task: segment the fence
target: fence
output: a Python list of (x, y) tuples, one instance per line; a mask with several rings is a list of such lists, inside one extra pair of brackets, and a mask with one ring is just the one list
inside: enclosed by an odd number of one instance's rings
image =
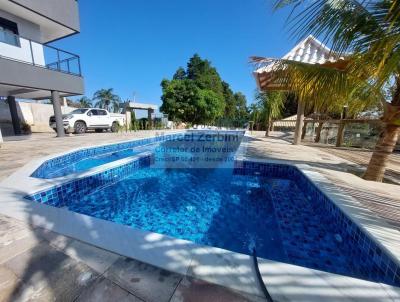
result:
[(303, 136), (304, 140), (327, 144), (335, 145), (338, 147), (343, 146), (373, 149), (379, 137), (379, 135), (382, 130), (382, 121), (374, 119), (344, 119), (342, 120), (335, 120), (317, 121), (319, 120), (306, 121), (303, 130)]
[[(378, 119), (362, 119), (322, 120), (316, 120), (307, 118), (304, 122), (304, 126), (302, 130), (302, 139), (307, 142), (314, 142), (339, 146), (373, 149), (378, 139), (383, 126), (382, 122)], [(274, 131), (294, 131), (295, 126), (295, 122), (291, 121), (281, 121), (283, 120), (274, 122), (273, 127)]]
[(19, 62), (70, 74), (81, 76), (81, 68), (79, 56), (63, 50), (31, 40), (2, 29), (0, 29), (0, 53), (0, 57)]

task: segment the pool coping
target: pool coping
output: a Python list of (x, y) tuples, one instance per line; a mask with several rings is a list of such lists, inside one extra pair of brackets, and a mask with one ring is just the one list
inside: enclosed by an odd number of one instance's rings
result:
[[(49, 160), (69, 154), (74, 152), (87, 150), (88, 149), (97, 148), (105, 146), (122, 144), (147, 139), (155, 136), (150, 136), (148, 137), (132, 138), (112, 143), (104, 143), (89, 147), (81, 147), (73, 148), (67, 151), (49, 155), (44, 157), (32, 160), (22, 167), (0, 182), (0, 186), (6, 186), (10, 188), (14, 188), (17, 190), (22, 186), (28, 195), (38, 191), (40, 191), (74, 180), (72, 179), (81, 178), (98, 173), (102, 171), (116, 167), (127, 163), (133, 160), (137, 155), (132, 156), (105, 164), (85, 171), (70, 174), (65, 176), (47, 179), (34, 177), (32, 175), (42, 164)], [(170, 132), (164, 135), (173, 135), (187, 132), (188, 130), (187, 129)], [(161, 130), (160, 133), (164, 133)]]
[[(258, 285), (252, 262), (252, 257), (218, 248), (199, 245), (189, 241), (155, 233), (136, 229), (104, 220), (69, 211), (63, 208), (57, 208), (23, 199), (28, 193), (26, 186), (21, 192), (21, 179), (14, 176), (11, 182), (0, 182), (0, 213), (56, 232), (149, 264), (181, 274), (190, 276), (262, 297), (262, 293)], [(311, 301), (314, 295), (319, 299), (324, 295), (337, 299), (346, 297), (353, 299), (355, 294), (346, 289), (351, 284), (356, 288), (372, 289), (356, 295), (370, 298), (372, 294), (379, 294), (379, 297), (400, 298), (400, 288), (320, 271), (265, 259), (259, 258), (261, 274), (274, 299), (295, 301), (302, 295), (307, 295), (308, 299), (300, 301)], [(371, 226), (353, 217), (359, 215), (359, 208), (356, 212), (354, 206), (358, 202), (342, 193), (328, 180), (318, 172), (311, 171), (310, 166), (302, 164), (293, 165), (277, 160), (264, 160), (245, 157), (244, 160), (266, 163), (278, 163), (296, 167), (327, 196), (333, 202), (360, 227), (374, 238), (377, 234)], [(321, 284), (322, 292), (309, 293), (303, 289), (308, 284)], [(393, 255), (390, 250), (398, 247), (392, 245), (388, 246), (386, 241), (383, 248)], [(390, 236), (379, 234), (380, 238), (393, 239), (389, 228)], [(285, 279), (290, 286), (283, 286), (278, 280)], [(46, 187), (55, 186), (55, 182), (45, 182)], [(385, 233), (388, 226), (383, 220), (382, 226)], [(29, 163), (28, 168), (34, 167), (38, 163)], [(108, 169), (118, 165), (114, 163), (108, 167), (102, 167)], [(236, 160), (241, 160), (241, 155), (239, 151)], [(395, 255), (398, 261), (400, 248)], [(98, 169), (87, 173), (99, 173)], [(28, 188), (38, 191), (36, 186)], [(400, 243), (400, 232), (397, 236)], [(298, 276), (307, 276), (302, 279)], [(29, 182), (34, 178), (29, 177)], [(122, 159), (128, 161), (133, 159)], [(69, 151), (62, 154), (73, 152)]]

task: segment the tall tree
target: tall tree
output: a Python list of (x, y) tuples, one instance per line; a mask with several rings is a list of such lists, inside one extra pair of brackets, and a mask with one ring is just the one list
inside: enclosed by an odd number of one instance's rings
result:
[(182, 80), (186, 79), (186, 71), (183, 69), (185, 68), (179, 67), (177, 71), (175, 73), (173, 77), (174, 80)]
[[(384, 109), (382, 118), (384, 129), (378, 141), (365, 174), (364, 178), (368, 180), (382, 181), (389, 156), (393, 151), (399, 136), (400, 128), (400, 69), (399, 65), (400, 51), (400, 6), (398, 0), (376, 0), (372, 1), (350, 0), (317, 0), (310, 2), (302, 0), (278, 0), (277, 7), (293, 6), (293, 12), (289, 20), (294, 34), (300, 37), (304, 37), (310, 34), (318, 36), (332, 45), (332, 51), (337, 54), (337, 64), (313, 65), (286, 60), (272, 60), (267, 64), (273, 64), (281, 81), (297, 95), (301, 101), (308, 102), (313, 101), (315, 105), (327, 108), (331, 106), (342, 106), (351, 100), (354, 95), (363, 95), (365, 101), (370, 102), (380, 100)], [(385, 86), (392, 86), (393, 93), (390, 100), (386, 100), (382, 91)]]
[(248, 110), (246, 106), (246, 102), (247, 103), (245, 95), (240, 92), (236, 92), (234, 95), (235, 103), (235, 117), (242, 120), (248, 118)]
[(97, 107), (101, 108), (106, 109), (109, 111), (118, 112), (119, 108), (119, 103), (120, 105), (121, 100), (119, 96), (113, 93), (113, 88), (108, 88), (110, 89), (101, 89), (95, 92), (93, 98), (94, 101), (97, 101), (95, 105)]
[[(162, 102), (161, 111), (169, 115), (172, 120), (201, 124), (212, 123), (218, 122), (223, 118), (227, 118), (231, 121), (237, 121), (239, 117), (245, 119), (248, 111), (244, 109), (246, 105), (246, 99), (244, 95), (240, 93), (234, 94), (228, 83), (222, 81), (217, 71), (208, 60), (202, 60), (199, 55), (194, 55), (189, 61), (187, 65), (187, 71), (180, 67), (175, 73), (172, 80), (168, 80), (164, 79), (161, 83), (162, 91)], [(245, 123), (242, 120), (241, 124)]]
[(222, 81), (218, 73), (214, 67), (212, 67), (210, 61), (201, 59), (201, 57), (196, 53), (189, 61), (187, 67), (187, 78), (194, 81), (200, 89), (208, 89), (213, 91), (218, 94), (222, 94), (223, 92)]
[(235, 96), (233, 92), (228, 83), (222, 81), (223, 95), (225, 102), (225, 117), (231, 119), (235, 118), (236, 114), (236, 101)]
[(192, 121), (199, 124), (212, 124), (219, 118), (223, 116), (225, 107), (224, 101), (222, 96), (218, 94), (211, 90), (203, 89), (198, 89), (196, 97), (196, 104), (195, 119)]
[(160, 110), (164, 113), (168, 114), (169, 118), (174, 121), (178, 121), (191, 122), (195, 119), (194, 115), (196, 110), (196, 99), (198, 92), (197, 93), (198, 87), (191, 81), (186, 79), (184, 80), (163, 80), (161, 84), (162, 90), (162, 98), (161, 96), (162, 104)]

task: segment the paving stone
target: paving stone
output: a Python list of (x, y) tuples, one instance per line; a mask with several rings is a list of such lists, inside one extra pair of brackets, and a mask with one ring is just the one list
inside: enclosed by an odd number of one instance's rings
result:
[(67, 248), (63, 250), (66, 254), (75, 259), (83, 262), (98, 273), (102, 274), (115, 262), (120, 258), (120, 255), (110, 252), (82, 242), (80, 241), (74, 240)]
[(4, 215), (0, 215), (0, 245), (7, 245), (16, 240), (21, 239), (28, 236), (34, 234), (28, 224), (26, 224), (21, 221), (9, 217)]
[(72, 258), (83, 262), (91, 268), (100, 274), (102, 274), (121, 256), (111, 252), (77, 240), (71, 238), (54, 232), (42, 229), (40, 232), (40, 236), (44, 237), (48, 241), (50, 245), (58, 249), (66, 254)]
[(16, 275), (10, 270), (3, 266), (0, 266), (0, 301), (11, 301), (11, 297), (14, 291), (17, 287), (19, 281)]
[(86, 265), (71, 258), (47, 244), (44, 243), (34, 248), (15, 257), (4, 264), (6, 268), (12, 271), (22, 282), (15, 290), (12, 297), (12, 301), (25, 301), (26, 296), (30, 296), (34, 293), (34, 301), (72, 301), (77, 298), (83, 289), (91, 285), (98, 276), (98, 274), (92, 270)]
[(34, 236), (29, 236), (24, 238), (16, 240), (7, 245), (0, 245), (0, 264), (2, 264), (16, 256), (20, 254), (30, 250), (32, 248), (33, 248), (39, 244), (41, 240)]
[(36, 234), (41, 237), (45, 239), (50, 245), (51, 246), (60, 250), (63, 250), (67, 248), (74, 240), (74, 239), (42, 228), (37, 228), (35, 231)]
[(224, 287), (199, 280), (187, 277), (185, 277), (181, 282), (177, 288), (170, 302), (211, 302), (209, 301), (218, 302), (262, 302), (266, 300), (256, 296), (247, 295), (243, 295), (236, 292), (230, 290)]
[(169, 301), (173, 293), (182, 277), (181, 275), (175, 274), (144, 263), (139, 262), (135, 260), (122, 257), (113, 264), (105, 274), (106, 278), (111, 280), (123, 288), (132, 293), (136, 296), (148, 302), (158, 302)]
[(0, 215), (0, 264), (2, 264), (15, 256), (24, 252), (32, 248), (41, 242), (42, 238), (37, 236), (29, 227), (29, 226), (15, 219)]
[(103, 277), (99, 277), (93, 285), (83, 291), (83, 292), (75, 302), (106, 302), (110, 301), (119, 302), (142, 302), (142, 300), (136, 297), (109, 280)]

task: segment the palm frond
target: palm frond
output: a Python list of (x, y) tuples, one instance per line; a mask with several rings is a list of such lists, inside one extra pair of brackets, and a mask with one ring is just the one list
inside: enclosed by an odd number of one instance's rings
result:
[[(377, 104), (382, 98), (381, 90), (374, 85), (369, 79), (370, 65), (360, 65), (364, 62), (353, 55), (349, 60), (342, 63), (343, 64), (334, 63), (326, 65), (312, 64), (283, 59), (264, 59), (263, 61), (258, 58), (256, 64), (259, 69), (263, 64), (269, 73), (271, 83), (293, 93), (298, 97), (299, 101), (304, 102), (309, 109), (320, 112), (341, 112), (344, 106), (351, 104), (351, 110), (353, 113), (361, 111), (372, 104)], [(362, 102), (361, 97), (365, 98)]]
[(266, 123), (271, 120), (274, 120), (280, 118), (284, 107), (284, 103), (286, 96), (284, 92), (278, 91), (269, 91), (265, 92), (257, 92), (255, 98), (257, 102), (257, 107), (260, 112), (260, 118)]
[(311, 64), (283, 59), (270, 59), (268, 63), (271, 69), (271, 74), (273, 75), (273, 79), (286, 90), (294, 92), (300, 100), (306, 103), (310, 103), (316, 108), (329, 107), (329, 104), (335, 102), (339, 99), (342, 99), (344, 95), (348, 94), (350, 90), (350, 85), (349, 80), (345, 72), (334, 68), (326, 67), (316, 64)]
[(292, 17), (287, 21), (293, 36), (297, 38), (302, 39), (311, 34), (321, 38), (324, 43), (328, 43), (332, 45), (332, 50), (340, 54), (344, 54), (357, 48), (364, 44), (362, 42), (364, 37), (372, 33), (378, 37), (383, 30), (381, 25), (370, 10), (368, 5), (365, 3), (370, 1), (344, 0), (319, 0), (311, 1), (295, 0), (291, 1), (283, 0), (277, 0), (275, 7), (280, 8), (284, 6), (293, 5), (293, 10)]
[(92, 99), (97, 101), (95, 106), (97, 107), (104, 108), (109, 110), (111, 109), (111, 107), (114, 112), (118, 111), (121, 100), (119, 96), (113, 93), (113, 88), (108, 88), (110, 89), (101, 89), (95, 92)]
[(328, 43), (331, 47), (332, 52), (345, 56), (351, 62), (346, 73), (354, 78), (360, 77), (363, 79), (367, 78), (371, 85), (375, 85), (377, 90), (381, 89), (388, 83), (393, 82), (393, 78), (400, 74), (400, 1), (396, 0), (317, 0), (313, 1), (295, 0), (277, 0), (275, 7), (280, 8), (286, 6), (292, 6), (294, 11), (288, 21), (292, 34), (297, 37), (302, 38), (310, 34), (321, 38), (323, 42)]

